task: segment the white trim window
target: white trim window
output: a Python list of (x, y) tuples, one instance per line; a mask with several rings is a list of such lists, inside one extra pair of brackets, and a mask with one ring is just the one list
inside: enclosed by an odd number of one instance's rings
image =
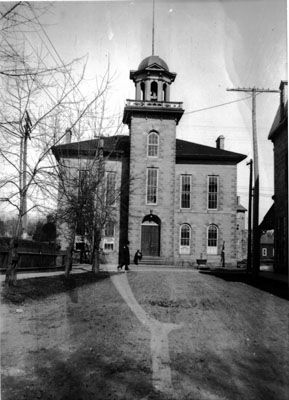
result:
[(185, 174), (187, 175), (181, 175), (180, 187), (181, 197), (180, 195), (181, 208), (184, 209), (190, 209), (191, 207), (191, 175)]
[(112, 221), (108, 221), (105, 225), (104, 229), (103, 248), (104, 253), (114, 252), (114, 246), (115, 240), (114, 235), (115, 237), (115, 225)]
[(216, 255), (218, 252), (218, 228), (216, 225), (212, 224), (208, 226), (207, 231), (207, 254), (212, 255)]
[(149, 204), (157, 204), (158, 186), (158, 169), (156, 168), (147, 168), (146, 195), (146, 203)]
[(210, 175), (212, 176), (208, 176), (207, 186), (208, 188), (208, 209), (215, 210), (219, 209), (218, 208), (218, 203), (219, 183), (219, 177), (214, 175)]
[(114, 206), (116, 202), (116, 172), (114, 172), (108, 171), (106, 174), (106, 202), (108, 206)]
[(262, 250), (262, 255), (263, 257), (267, 257), (267, 248), (263, 247)]
[(179, 250), (180, 254), (190, 254), (191, 233), (191, 227), (187, 224), (183, 224), (180, 228), (180, 245)]
[(153, 131), (152, 133), (151, 131), (147, 137), (147, 156), (150, 157), (154, 157), (154, 158), (158, 157), (159, 149), (159, 135), (155, 132)]

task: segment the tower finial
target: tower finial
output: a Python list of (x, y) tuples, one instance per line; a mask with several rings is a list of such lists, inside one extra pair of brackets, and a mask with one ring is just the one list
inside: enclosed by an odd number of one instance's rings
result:
[(152, 31), (152, 55), (154, 55), (154, 33), (155, 17), (155, 0), (153, 0), (153, 16)]

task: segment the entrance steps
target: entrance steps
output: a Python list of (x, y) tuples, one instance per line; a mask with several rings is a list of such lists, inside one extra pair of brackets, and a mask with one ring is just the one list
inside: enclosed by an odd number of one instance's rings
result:
[(159, 257), (143, 256), (142, 260), (139, 263), (139, 265), (162, 265), (167, 266), (165, 265), (170, 265), (172, 264), (165, 259), (166, 258)]

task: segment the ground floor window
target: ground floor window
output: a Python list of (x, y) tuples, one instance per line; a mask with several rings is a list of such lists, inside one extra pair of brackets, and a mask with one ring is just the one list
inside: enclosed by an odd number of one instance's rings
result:
[(105, 253), (114, 251), (114, 244), (115, 238), (114, 240), (115, 232), (115, 226), (113, 222), (110, 221), (106, 223), (104, 230), (103, 249), (103, 250)]
[(187, 224), (182, 224), (180, 228), (180, 247), (179, 245), (180, 250), (180, 254), (189, 254), (190, 252), (191, 231), (191, 229), (189, 225)]
[(218, 229), (216, 225), (213, 224), (209, 226), (207, 230), (207, 254), (216, 255), (218, 252)]

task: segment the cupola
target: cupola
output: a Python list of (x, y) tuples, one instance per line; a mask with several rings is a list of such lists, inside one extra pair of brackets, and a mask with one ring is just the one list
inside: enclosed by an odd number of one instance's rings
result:
[(135, 100), (148, 101), (157, 101), (170, 102), (170, 87), (171, 83), (175, 81), (176, 74), (169, 71), (167, 63), (158, 56), (152, 55), (145, 58), (139, 65), (137, 70), (130, 71), (130, 78), (135, 84), (136, 91), (135, 92)]

